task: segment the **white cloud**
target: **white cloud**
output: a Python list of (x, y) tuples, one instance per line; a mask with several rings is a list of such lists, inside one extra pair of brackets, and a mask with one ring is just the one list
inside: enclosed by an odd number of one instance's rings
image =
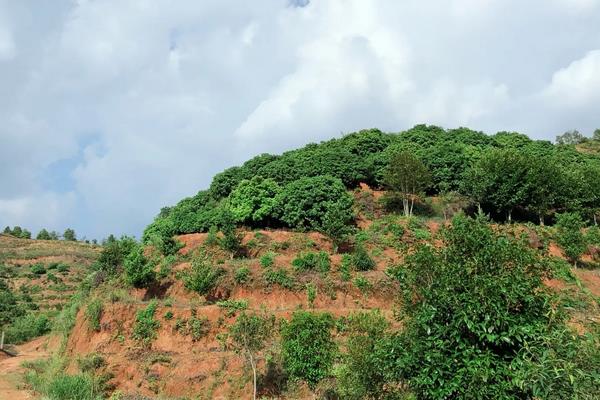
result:
[[(149, 2), (130, 0), (58, 1), (46, 6), (34, 1), (0, 2), (0, 119), (0, 219), (15, 224), (53, 224), (52, 229), (73, 225), (79, 233), (100, 237), (112, 232), (138, 234), (160, 208), (207, 186), (213, 174), (260, 152), (275, 152), (369, 126), (398, 131), (421, 121), (449, 126), (467, 125), (488, 131), (512, 129), (547, 139), (567, 129), (593, 130), (597, 125), (598, 61), (600, 11), (595, 0), (566, 0), (519, 2), (515, 0), (392, 1), (350, 0), (313, 1), (304, 7), (291, 7), (288, 0), (242, 2), (219, 0), (170, 2), (166, 0)], [(42, 177), (54, 173), (56, 185), (49, 187)], [(47, 217), (41, 214), (42, 204), (51, 204)], [(70, 168), (53, 168), (57, 163)]]
[(566, 67), (559, 70), (553, 74), (551, 82), (544, 92), (544, 96), (555, 104), (572, 108), (576, 108), (593, 104), (597, 105), (600, 98), (600, 50), (594, 50), (589, 52), (582, 58), (571, 63)]

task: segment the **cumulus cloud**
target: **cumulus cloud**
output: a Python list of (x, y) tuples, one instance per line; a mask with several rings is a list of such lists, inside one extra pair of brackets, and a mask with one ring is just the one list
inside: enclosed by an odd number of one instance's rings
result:
[(597, 24), (600, 14), (597, 0), (535, 0), (530, 2), (454, 0), (407, 1), (331, 0), (327, 1), (271, 0), (260, 2), (209, 1), (151, 2), (112, 0), (63, 0), (46, 4), (33, 1), (0, 2), (0, 118), (0, 223), (61, 230), (70, 225), (87, 237), (101, 237), (111, 233), (138, 234), (160, 208), (207, 186), (213, 174), (260, 152), (275, 152), (370, 126), (394, 132), (425, 121), (450, 127), (465, 125), (491, 132), (507, 129), (520, 130), (535, 137), (548, 138), (573, 127), (585, 132), (596, 129), (600, 32)]

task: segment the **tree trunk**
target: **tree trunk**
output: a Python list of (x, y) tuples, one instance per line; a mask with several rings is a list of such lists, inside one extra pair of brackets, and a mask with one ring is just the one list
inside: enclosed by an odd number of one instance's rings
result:
[(512, 209), (508, 211), (508, 220), (509, 224), (512, 222)]
[(544, 226), (544, 215), (542, 214), (540, 214), (539, 217), (540, 226)]
[(257, 379), (256, 366), (253, 358), (251, 353), (249, 351), (248, 354), (250, 362), (253, 372), (253, 400), (256, 400), (257, 388)]
[(480, 202), (477, 203), (478, 211), (478, 215), (482, 215), (482, 211), (481, 204)]
[(413, 212), (414, 202), (414, 197), (412, 197), (411, 200), (410, 211), (409, 215), (412, 216)]
[(406, 199), (403, 199), (404, 214), (408, 217), (409, 215), (409, 210), (408, 199), (404, 198)]

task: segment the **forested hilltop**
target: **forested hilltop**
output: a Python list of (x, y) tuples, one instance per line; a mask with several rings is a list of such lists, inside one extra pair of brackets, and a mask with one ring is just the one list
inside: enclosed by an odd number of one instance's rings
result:
[[(395, 188), (416, 202), (422, 194), (439, 196), (443, 198), (462, 196), (473, 206), (478, 206), (499, 221), (508, 220), (515, 214), (522, 220), (538, 220), (543, 224), (546, 218), (558, 212), (574, 211), (595, 222), (600, 205), (600, 158), (597, 153), (600, 143), (600, 130), (590, 140), (573, 131), (558, 136), (556, 146), (549, 141), (533, 140), (522, 134), (511, 132), (500, 132), (492, 136), (465, 128), (446, 130), (436, 126), (418, 125), (413, 128), (396, 134), (373, 130), (365, 130), (277, 155), (263, 154), (250, 159), (241, 166), (232, 167), (216, 175), (209, 188), (181, 201), (176, 206), (163, 208), (157, 218), (145, 231), (146, 240), (156, 232), (166, 238), (176, 234), (208, 231), (212, 227), (222, 228), (234, 223), (255, 227), (284, 227), (327, 231), (325, 220), (331, 220), (326, 212), (351, 222), (345, 189), (354, 189), (362, 182), (374, 188)], [(386, 174), (392, 161), (415, 181), (402, 183), (407, 187), (399, 188), (392, 176)], [(389, 198), (390, 207), (394, 207), (394, 198)]]

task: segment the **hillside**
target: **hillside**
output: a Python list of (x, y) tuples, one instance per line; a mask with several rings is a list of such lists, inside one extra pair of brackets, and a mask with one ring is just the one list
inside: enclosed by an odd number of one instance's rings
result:
[[(10, 254), (13, 287), (31, 278), (40, 286), (49, 280), (32, 275), (30, 264), (60, 262), (94, 267), (68, 279), (70, 300), (56, 319), (52, 336), (59, 345), (50, 359), (28, 364), (27, 387), (52, 399), (234, 399), (255, 398), (311, 399), (577, 398), (591, 399), (600, 397), (600, 229), (594, 224), (600, 207), (600, 159), (578, 147), (531, 140), (524, 135), (503, 132), (490, 136), (464, 128), (450, 130), (422, 125), (393, 135), (371, 129), (277, 155), (263, 154), (215, 176), (210, 188), (163, 210), (146, 229), (141, 243), (127, 237), (108, 240), (101, 248), (60, 241), (62, 259), (54, 258), (47, 242), (6, 240), (5, 264)], [(53, 307), (49, 284), (38, 299)], [(74, 285), (91, 271), (75, 292)]]

